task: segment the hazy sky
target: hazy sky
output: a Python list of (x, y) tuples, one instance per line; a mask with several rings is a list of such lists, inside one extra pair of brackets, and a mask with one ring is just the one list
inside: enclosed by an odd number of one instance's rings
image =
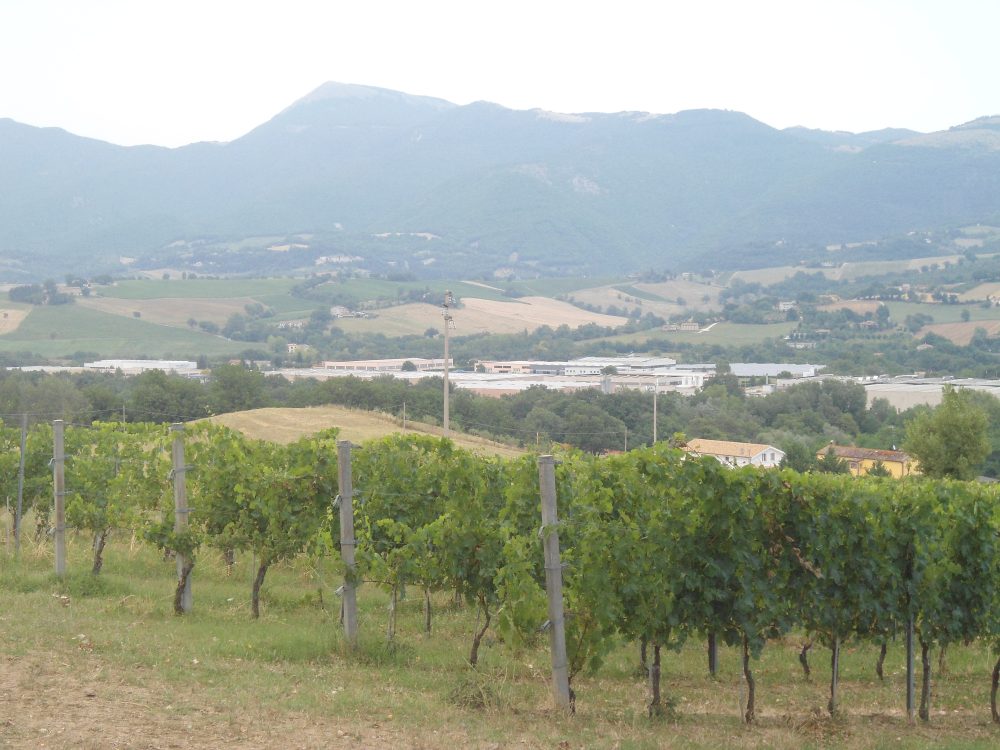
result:
[(349, 0), (0, 0), (0, 116), (124, 144), (151, 143), (174, 146), (200, 140), (233, 140), (326, 81), (367, 84), (440, 97), (461, 104), (484, 99), (517, 109), (539, 108), (565, 112), (638, 110), (666, 113), (702, 106), (742, 111), (775, 127), (799, 126), (858, 131), (894, 126), (930, 132), (1000, 111), (1000, 60), (996, 53), (1000, 8), (998, 0), (615, 0)]

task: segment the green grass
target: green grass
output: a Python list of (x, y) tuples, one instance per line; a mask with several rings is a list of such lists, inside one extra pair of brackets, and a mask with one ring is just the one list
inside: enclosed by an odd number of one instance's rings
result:
[(1000, 320), (1000, 308), (994, 307), (984, 308), (977, 304), (950, 305), (938, 304), (927, 304), (900, 302), (887, 302), (891, 319), (898, 324), (902, 324), (908, 315), (924, 314), (933, 317), (933, 323), (945, 323), (962, 322), (962, 311), (968, 311), (971, 321), (991, 321)]
[(794, 330), (797, 323), (753, 324), (718, 323), (709, 331), (703, 333), (681, 332), (672, 332), (659, 330), (645, 331), (602, 338), (601, 341), (635, 344), (661, 348), (679, 343), (704, 344), (713, 344), (735, 346), (760, 343), (769, 338), (779, 338)]
[[(510, 283), (511, 288), (518, 291), (527, 296), (539, 296), (552, 297), (557, 295), (566, 294), (585, 289), (600, 287), (622, 282), (621, 277), (608, 278), (571, 277), (573, 278), (544, 278), (531, 280), (515, 281)], [(505, 283), (498, 282), (494, 286), (505, 286)]]
[(98, 293), (103, 296), (124, 299), (152, 299), (167, 298), (190, 299), (208, 299), (287, 294), (301, 279), (274, 278), (276, 279), (222, 279), (152, 280), (120, 280), (112, 286), (100, 287)]
[(0, 351), (18, 352), (27, 350), (51, 358), (67, 357), (78, 351), (97, 352), (103, 357), (117, 357), (126, 358), (142, 356), (158, 357), (173, 356), (222, 355), (235, 354), (247, 348), (246, 342), (233, 342), (199, 331), (157, 325), (137, 319), (114, 315), (74, 305), (35, 307), (15, 332), (0, 337)]
[[(254, 561), (242, 554), (229, 578), (217, 552), (204, 551), (193, 576), (194, 613), (179, 619), (171, 611), (174, 563), (123, 534), (113, 537), (100, 578), (89, 575), (89, 546), (83, 537), (70, 540), (67, 580), (54, 578), (48, 544), (27, 540), (19, 563), (0, 547), (0, 692), (7, 674), (19, 674), (17, 689), (6, 693), (0, 739), (3, 746), (32, 747), (49, 718), (82, 701), (85, 685), (96, 684), (88, 709), (99, 717), (105, 700), (124, 726), (151, 744), (187, 746), (184, 733), (191, 722), (206, 747), (217, 733), (256, 731), (254, 745), (325, 746), (349, 733), (367, 747), (454, 746), (645, 748), (995, 747), (999, 729), (990, 725), (987, 701), (992, 657), (979, 645), (949, 648), (946, 674), (935, 676), (931, 725), (908, 727), (904, 717), (903, 645), (891, 643), (884, 684), (874, 677), (875, 646), (849, 643), (842, 654), (841, 717), (833, 721), (826, 714), (829, 653), (818, 645), (812, 651), (813, 681), (804, 680), (797, 659), (800, 635), (770, 643), (753, 667), (758, 686), (758, 725), (746, 730), (738, 719), (739, 659), (735, 649), (721, 648), (719, 676), (707, 675), (703, 642), (693, 639), (679, 652), (663, 653), (663, 694), (676, 706), (672, 718), (654, 721), (645, 716), (646, 688), (636, 672), (637, 646), (621, 643), (597, 673), (576, 677), (577, 715), (565, 718), (551, 708), (546, 640), (514, 649), (489, 632), (476, 673), (463, 662), (477, 621), (473, 610), (455, 606), (447, 593), (434, 594), (434, 633), (422, 633), (421, 592), (414, 586), (400, 603), (396, 639), (390, 647), (385, 640), (387, 594), (369, 583), (359, 591), (361, 647), (352, 654), (342, 638), (334, 589), (340, 581), (330, 560), (314, 566), (304, 559), (274, 567), (264, 584), (262, 620), (251, 622), (247, 606)], [(58, 677), (59, 690), (47, 690), (46, 673)]]

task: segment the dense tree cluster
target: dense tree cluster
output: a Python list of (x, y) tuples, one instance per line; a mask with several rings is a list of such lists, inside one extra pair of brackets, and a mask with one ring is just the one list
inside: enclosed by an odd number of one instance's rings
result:
[[(128, 422), (185, 422), (215, 414), (271, 406), (297, 407), (333, 404), (402, 416), (405, 403), (408, 418), (438, 424), (442, 414), (441, 380), (433, 377), (412, 383), (387, 377), (368, 381), (350, 377), (292, 382), (237, 365), (216, 366), (207, 383), (153, 371), (131, 378), (97, 373), (73, 376), (12, 372), (0, 373), (0, 413), (7, 424), (15, 424), (24, 412), (32, 423), (59, 418), (75, 423), (119, 418), (123, 411)], [(733, 376), (722, 374), (693, 398), (665, 392), (658, 396), (657, 434), (662, 438), (677, 433), (692, 437), (768, 443), (786, 451), (789, 465), (802, 471), (816, 468), (816, 451), (828, 442), (886, 449), (903, 446), (907, 421), (931, 411), (921, 406), (900, 414), (881, 399), (868, 406), (863, 386), (833, 379), (799, 384), (761, 398), (746, 398)], [(521, 393), (500, 398), (481, 397), (464, 390), (452, 391), (450, 415), (453, 428), (528, 446), (570, 445), (590, 452), (615, 451), (652, 443), (652, 393), (628, 390), (606, 395), (595, 389), (568, 393), (533, 387)], [(983, 473), (1000, 476), (1000, 401), (986, 393), (970, 392), (961, 396), (972, 410), (985, 416), (991, 450), (987, 452)]]

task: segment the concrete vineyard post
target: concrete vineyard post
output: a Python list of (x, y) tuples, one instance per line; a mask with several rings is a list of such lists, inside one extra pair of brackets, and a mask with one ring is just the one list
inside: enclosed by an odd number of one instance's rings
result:
[(357, 618), (355, 550), (356, 544), (354, 529), (353, 506), (353, 490), (351, 466), (351, 441), (337, 441), (338, 459), (338, 469), (340, 536), (341, 554), (345, 567), (345, 576), (343, 588), (343, 620), (345, 636), (351, 648), (357, 646)]
[(548, 607), (554, 698), (557, 706), (566, 709), (571, 708), (562, 591), (562, 581), (558, 534), (556, 527), (558, 522), (555, 480), (555, 460), (550, 454), (538, 458), (543, 532), (544, 562)]
[[(173, 424), (170, 429), (173, 435), (172, 450), (173, 485), (175, 510), (174, 523), (174, 533), (181, 533), (187, 529), (189, 508), (187, 504), (186, 483), (186, 472), (184, 452), (183, 434), (184, 426), (180, 424)], [(191, 570), (186, 570), (187, 560), (183, 554), (176, 552), (176, 560), (178, 580), (185, 579), (185, 584), (180, 600), (181, 608), (185, 614), (192, 610), (193, 600), (191, 584)]]

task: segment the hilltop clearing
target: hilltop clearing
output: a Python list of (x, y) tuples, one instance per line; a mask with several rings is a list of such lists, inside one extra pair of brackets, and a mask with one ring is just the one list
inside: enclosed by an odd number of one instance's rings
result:
[[(402, 420), (391, 415), (336, 406), (320, 406), (303, 408), (265, 408), (214, 416), (210, 421), (236, 429), (251, 437), (284, 443), (334, 427), (340, 428), (339, 438), (359, 443), (402, 431)], [(457, 445), (481, 454), (511, 457), (523, 454), (521, 450), (475, 436), (453, 431), (450, 437)], [(442, 428), (407, 420), (406, 431), (440, 437)]]

